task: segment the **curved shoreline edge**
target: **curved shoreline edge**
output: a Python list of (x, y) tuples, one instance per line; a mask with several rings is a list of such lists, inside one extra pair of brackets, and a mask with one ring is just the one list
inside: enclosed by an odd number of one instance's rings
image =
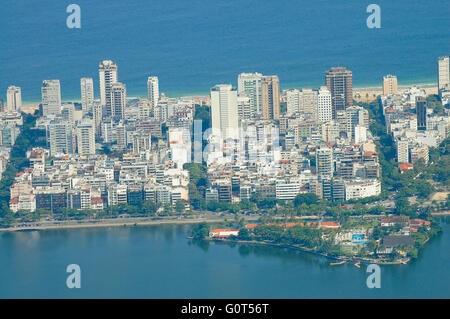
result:
[[(157, 220), (149, 220), (144, 217), (144, 219), (137, 217), (136, 219), (116, 220), (101, 220), (97, 222), (89, 222), (83, 221), (79, 223), (55, 224), (31, 226), (27, 227), (18, 227), (0, 228), (0, 232), (9, 232), (32, 231), (67, 229), (92, 228), (112, 227), (135, 226), (144, 226), (168, 224), (195, 224), (204, 222), (207, 223), (218, 223), (226, 221), (227, 217), (210, 219), (204, 218), (165, 219)], [(258, 218), (247, 217), (246, 220), (255, 220)]]
[(230, 239), (216, 239), (206, 238), (201, 240), (218, 243), (233, 243), (243, 245), (268, 246), (295, 250), (307, 253), (318, 256), (324, 257), (328, 259), (349, 262), (368, 264), (391, 265), (395, 265), (406, 264), (410, 262), (411, 258), (400, 259), (389, 262), (385, 262), (374, 259), (358, 257), (338, 256), (330, 255), (326, 253), (317, 252), (306, 248), (292, 245), (272, 243), (271, 242), (257, 241), (236, 240)]

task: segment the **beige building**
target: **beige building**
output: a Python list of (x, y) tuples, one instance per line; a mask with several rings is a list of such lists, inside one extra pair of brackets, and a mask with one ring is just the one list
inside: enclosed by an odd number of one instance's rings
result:
[(262, 111), (264, 119), (268, 119), (279, 120), (280, 116), (280, 97), (279, 80), (278, 76), (264, 76), (261, 81), (262, 101)]
[(397, 77), (393, 75), (387, 75), (383, 77), (383, 94), (386, 95), (397, 94), (398, 92), (398, 84)]
[(438, 89), (440, 90), (444, 89), (450, 85), (450, 69), (449, 71), (450, 60), (449, 56), (442, 56), (444, 57), (439, 57), (438, 62)]

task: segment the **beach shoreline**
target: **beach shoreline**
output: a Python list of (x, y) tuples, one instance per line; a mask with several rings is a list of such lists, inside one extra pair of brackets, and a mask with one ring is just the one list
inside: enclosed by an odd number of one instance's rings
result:
[[(165, 94), (169, 98), (186, 98), (205, 97), (209, 97), (208, 91), (203, 92), (194, 92), (182, 94)], [(409, 88), (413, 86), (430, 89), (431, 88), (437, 88), (437, 83), (433, 82), (416, 83), (410, 82), (412, 83), (403, 84), (398, 86), (399, 90), (404, 90)], [(379, 86), (375, 85), (371, 86), (365, 85), (359, 86), (353, 86), (353, 91), (382, 91), (382, 87), (380, 84)], [(23, 100), (22, 102), (23, 106), (27, 107), (39, 105), (41, 102), (40, 100), (34, 101)], [(79, 97), (75, 97), (62, 101), (65, 103), (81, 103), (81, 99)], [(145, 92), (143, 93), (136, 93), (132, 95), (134, 96), (127, 98), (131, 100), (134, 99), (146, 98)], [(302, 87), (298, 85), (287, 85), (286, 87), (282, 87), (281, 90), (287, 90)], [(308, 86), (302, 86), (306, 88)]]

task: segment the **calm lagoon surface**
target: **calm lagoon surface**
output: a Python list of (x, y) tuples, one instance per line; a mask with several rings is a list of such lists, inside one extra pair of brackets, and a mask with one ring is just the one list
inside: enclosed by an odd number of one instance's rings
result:
[[(448, 268), (450, 261), (450, 218), (442, 218), (443, 233), (428, 243), (417, 261), (406, 265), (381, 266), (381, 289), (369, 289), (366, 285), (367, 274), (365, 264), (359, 269), (352, 264), (329, 266), (330, 261), (322, 257), (282, 248), (201, 242), (197, 244), (187, 239), (192, 225), (169, 225), (16, 232), (0, 234), (0, 298), (450, 298), (450, 279)], [(81, 289), (69, 289), (66, 285), (66, 267), (70, 264), (78, 264), (81, 268)]]

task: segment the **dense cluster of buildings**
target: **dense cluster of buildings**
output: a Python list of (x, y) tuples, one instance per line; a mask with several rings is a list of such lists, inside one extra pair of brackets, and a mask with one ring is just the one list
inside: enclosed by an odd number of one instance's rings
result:
[[(348, 200), (380, 195), (381, 190), (380, 179), (380, 167), (374, 143), (369, 131), (369, 112), (361, 107), (352, 105), (352, 72), (344, 68), (332, 68), (325, 73), (326, 84), (317, 90), (309, 89), (295, 89), (280, 91), (278, 76), (266, 76), (259, 73), (243, 73), (238, 76), (238, 88), (228, 84), (218, 85), (211, 89), (211, 103), (212, 133), (208, 140), (213, 151), (208, 154), (207, 161), (208, 165), (207, 174), (208, 187), (205, 195), (206, 201), (238, 202), (256, 196), (284, 200), (294, 199), (298, 194), (310, 192), (329, 200)], [(282, 103), (286, 108), (285, 112), (280, 111)]]
[[(81, 103), (62, 103), (60, 80), (44, 80), (41, 87), (42, 101), (36, 127), (46, 131), (47, 147), (31, 149), (27, 154), (31, 166), (18, 174), (11, 188), (10, 208), (14, 211), (23, 210), (100, 209), (121, 204), (135, 205), (149, 199), (160, 205), (173, 205), (180, 200), (189, 208), (189, 173), (183, 165), (190, 162), (206, 163), (206, 182), (205, 200), (232, 203), (250, 199), (254, 196), (292, 201), (299, 193), (313, 193), (324, 199), (338, 201), (357, 199), (379, 195), (381, 191), (381, 169), (376, 148), (369, 127), (370, 120), (368, 110), (353, 104), (352, 71), (342, 67), (332, 68), (325, 73), (325, 85), (316, 90), (311, 88), (280, 90), (279, 76), (256, 73), (239, 73), (236, 87), (230, 84), (218, 84), (212, 88), (208, 97), (169, 98), (159, 92), (158, 76), (147, 77), (147, 98), (127, 98), (127, 86), (119, 80), (117, 63), (105, 59), (98, 67), (99, 76), (100, 100), (94, 98), (94, 80), (87, 77), (80, 79)], [(383, 78), (383, 106), (388, 132), (396, 139), (400, 163), (413, 163), (419, 159), (428, 160), (428, 148), (438, 145), (448, 132), (449, 116), (433, 116), (427, 108), (424, 91), (415, 87), (399, 95), (396, 76), (389, 75)], [(21, 100), (20, 88), (12, 86), (7, 91), (8, 100), (0, 118), (0, 163), (3, 168), (4, 148), (10, 148), (19, 132)], [(439, 91), (443, 100), (448, 96), (448, 58), (439, 58)], [(209, 108), (211, 117), (207, 125), (193, 119), (198, 106)], [(210, 127), (206, 132), (202, 127)]]
[[(443, 108), (441, 113), (437, 112), (428, 106), (426, 90), (414, 86), (407, 90), (400, 92), (396, 89), (397, 86), (395, 77), (391, 76), (384, 79), (385, 87), (389, 88), (381, 98), (383, 106), (383, 113), (385, 118), (387, 133), (391, 135), (395, 143), (397, 151), (397, 161), (401, 170), (411, 169), (418, 160), (422, 160), (427, 164), (429, 160), (429, 149), (432, 147), (437, 147), (448, 135), (450, 127), (450, 114), (447, 108)], [(449, 67), (449, 57), (441, 57), (438, 61), (438, 71), (439, 95), (443, 105), (449, 104), (450, 90)], [(395, 78), (395, 84), (390, 84), (393, 78)]]
[(20, 127), (23, 123), (23, 119), (20, 111), (22, 106), (21, 95), (21, 87), (11, 86), (7, 90), (7, 102), (5, 106), (1, 100), (0, 103), (0, 178), (1, 180), (1, 175), (6, 169), (10, 156), (11, 149), (14, 145), (20, 133)]

